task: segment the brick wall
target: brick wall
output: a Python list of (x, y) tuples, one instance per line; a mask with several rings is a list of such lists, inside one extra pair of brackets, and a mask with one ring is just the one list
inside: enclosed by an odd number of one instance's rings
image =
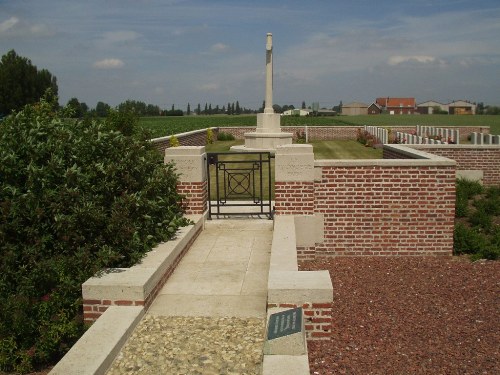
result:
[(295, 308), (302, 307), (304, 314), (306, 337), (307, 340), (327, 340), (331, 339), (332, 329), (332, 311), (333, 303), (305, 303), (301, 305), (286, 303), (277, 304), (269, 303), (267, 304), (268, 309), (273, 308)]
[(207, 184), (206, 180), (202, 182), (179, 182), (177, 186), (177, 191), (185, 197), (182, 202), (185, 209), (185, 214), (203, 214), (207, 209), (208, 193)]
[(453, 244), (454, 209), (455, 199), (455, 170), (453, 166), (436, 167), (416, 166), (373, 166), (368, 165), (351, 167), (333, 166), (321, 166), (321, 179), (315, 182), (315, 212), (324, 214), (325, 238), (323, 243), (316, 245), (316, 256), (386, 255), (451, 255)]
[(311, 182), (275, 182), (275, 211), (277, 215), (288, 215), (301, 214), (314, 214), (314, 184)]
[[(453, 145), (439, 146), (431, 146), (420, 145), (411, 147), (429, 153), (451, 159), (457, 161), (457, 170), (483, 170), (483, 184), (487, 186), (496, 186), (500, 185), (500, 146)], [(385, 159), (385, 151), (384, 156)]]

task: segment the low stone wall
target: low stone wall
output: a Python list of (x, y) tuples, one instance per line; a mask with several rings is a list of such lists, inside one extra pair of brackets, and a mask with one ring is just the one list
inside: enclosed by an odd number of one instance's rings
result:
[(268, 309), (287, 308), (293, 308), (302, 307), (304, 311), (306, 338), (310, 340), (322, 340), (331, 338), (332, 326), (333, 289), (329, 271), (298, 271), (298, 261), (296, 249), (297, 244), (296, 231), (296, 218), (292, 216), (275, 217), (268, 283)]
[(130, 268), (111, 269), (106, 271), (100, 276), (91, 278), (82, 284), (84, 319), (85, 323), (94, 323), (110, 306), (142, 306), (147, 309), (172, 273), (186, 252), (202, 230), (202, 218), (191, 216), (190, 218), (196, 220), (196, 224), (180, 228), (176, 238), (172, 240), (159, 245), (147, 254), (145, 258), (138, 264)]

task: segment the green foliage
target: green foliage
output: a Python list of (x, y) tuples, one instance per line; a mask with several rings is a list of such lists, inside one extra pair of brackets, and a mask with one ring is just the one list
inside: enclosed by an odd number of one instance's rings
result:
[(207, 129), (206, 143), (208, 144), (212, 144), (214, 141), (214, 137), (213, 130), (210, 128)]
[(15, 51), (11, 50), (7, 54), (3, 55), (0, 64), (0, 115), (7, 115), (14, 111), (21, 110), (25, 104), (32, 104), (40, 100), (43, 96), (47, 89), (51, 89), (54, 96), (57, 97), (58, 90), (56, 77), (53, 77), (49, 71), (44, 69), (39, 70), (33, 65), (29, 59), (17, 55)]
[(81, 284), (102, 269), (109, 267), (128, 267), (136, 263), (156, 244), (171, 238), (179, 226), (186, 224), (180, 205), (180, 197), (176, 192), (177, 177), (172, 165), (164, 165), (159, 154), (148, 143), (115, 130), (124, 126), (117, 115), (103, 123), (96, 121), (66, 121), (53, 112), (49, 104), (43, 101), (4, 119), (0, 129), (0, 371), (27, 372), (38, 366), (57, 361), (80, 336), (83, 332), (81, 297)]
[(136, 134), (136, 127), (138, 116), (132, 111), (120, 111), (110, 110), (106, 119), (105, 122), (108, 128), (112, 130), (120, 131), (123, 135), (127, 136), (131, 136)]
[(180, 143), (178, 139), (175, 135), (172, 135), (169, 140), (169, 147), (179, 147), (180, 145)]
[(470, 254), (472, 259), (498, 259), (500, 256), (500, 227), (498, 223), (500, 215), (500, 187), (493, 187), (485, 188), (477, 182), (460, 179), (457, 180), (456, 201), (456, 217), (462, 219), (455, 225), (454, 238), (454, 250), (455, 254)]
[(234, 141), (235, 139), (234, 135), (230, 134), (231, 133), (222, 132), (218, 132), (217, 136), (217, 140), (220, 141)]

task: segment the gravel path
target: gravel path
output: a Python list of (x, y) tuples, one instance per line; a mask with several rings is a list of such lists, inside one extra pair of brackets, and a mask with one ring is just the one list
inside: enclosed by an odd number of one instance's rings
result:
[(500, 262), (481, 262), (471, 263), (463, 258), (343, 258), (306, 263), (301, 266), (302, 270), (329, 269), (334, 287), (333, 329), (332, 342), (308, 342), (311, 374), (500, 374)]
[(163, 317), (147, 315), (138, 325), (108, 372), (107, 375), (130, 374), (147, 374), (156, 375), (160, 374), (193, 375), (200, 374), (207, 375), (260, 374), (261, 370), (265, 325), (265, 319), (249, 318), (169, 317)]

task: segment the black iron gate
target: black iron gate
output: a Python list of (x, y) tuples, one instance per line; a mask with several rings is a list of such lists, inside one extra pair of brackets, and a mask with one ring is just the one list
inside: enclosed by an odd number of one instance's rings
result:
[(207, 164), (209, 207), (209, 219), (214, 216), (221, 217), (234, 215), (265, 216), (271, 219), (273, 214), (271, 205), (272, 197), (272, 186), (271, 159), (275, 157), (268, 152), (248, 152), (243, 153), (233, 152), (207, 153)]

